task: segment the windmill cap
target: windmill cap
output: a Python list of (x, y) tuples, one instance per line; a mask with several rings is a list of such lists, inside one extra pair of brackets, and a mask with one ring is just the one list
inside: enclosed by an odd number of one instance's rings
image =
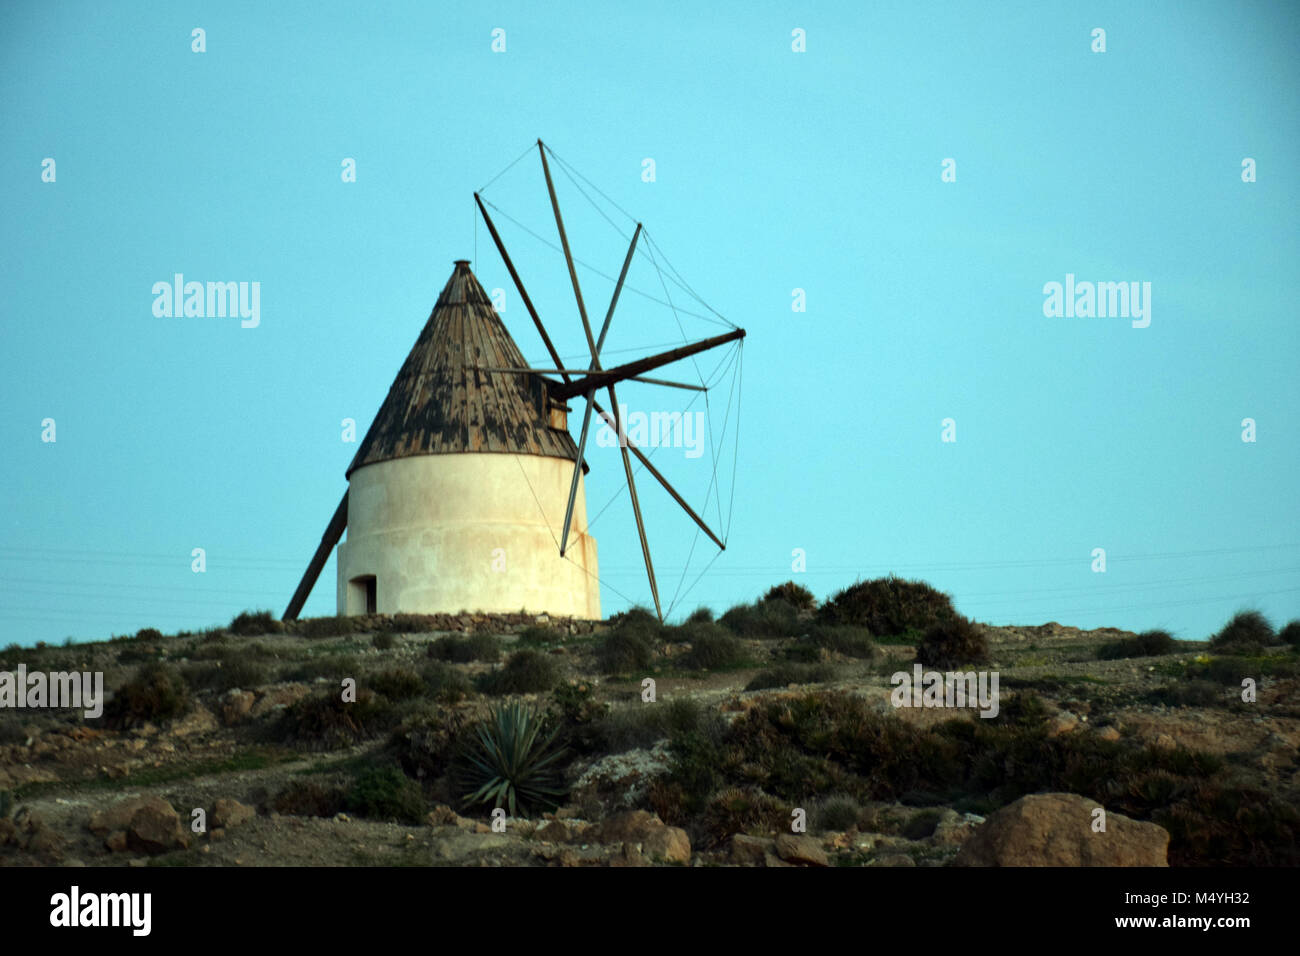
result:
[(470, 264), (470, 260), (464, 259), (458, 259), (454, 261), (454, 265), (458, 268), (463, 267), (468, 270)]

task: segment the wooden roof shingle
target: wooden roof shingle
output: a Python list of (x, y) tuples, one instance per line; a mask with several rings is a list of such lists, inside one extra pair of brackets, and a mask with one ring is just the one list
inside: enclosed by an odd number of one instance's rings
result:
[(382, 461), (411, 456), (475, 452), (527, 454), (577, 460), (577, 447), (567, 430), (551, 429), (543, 412), (539, 376), (509, 372), (487, 372), (481, 368), (524, 368), (528, 365), (465, 260), (458, 260), (422, 331), (392, 385), (347, 472)]

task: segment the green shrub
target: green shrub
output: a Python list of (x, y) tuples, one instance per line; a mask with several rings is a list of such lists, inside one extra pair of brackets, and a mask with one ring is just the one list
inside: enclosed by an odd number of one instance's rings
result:
[(613, 615), (608, 619), (607, 624), (612, 628), (632, 626), (648, 626), (656, 628), (660, 627), (660, 621), (654, 612), (642, 606), (633, 606), (626, 611)]
[(799, 633), (801, 625), (796, 607), (782, 598), (777, 597), (750, 604), (737, 605), (726, 612), (719, 621), (722, 626), (738, 636), (749, 638), (777, 638), (788, 637)]
[(630, 629), (618, 628), (608, 633), (596, 650), (596, 659), (602, 674), (632, 674), (648, 670), (656, 657), (656, 650), (649, 640), (642, 634)]
[(434, 699), (447, 704), (454, 704), (470, 696), (473, 692), (473, 687), (468, 677), (453, 665), (438, 661), (428, 663), (422, 670), (421, 675), (429, 693)]
[(270, 610), (259, 611), (246, 611), (241, 613), (234, 618), (229, 626), (229, 631), (233, 634), (239, 636), (252, 636), (279, 633), (283, 627)]
[(548, 656), (530, 648), (514, 652), (503, 667), (479, 676), (479, 688), (483, 693), (491, 695), (545, 693), (554, 688), (560, 679), (560, 667)]
[(301, 619), (292, 623), (291, 627), (294, 633), (309, 639), (319, 639), (350, 635), (362, 631), (365, 619), (361, 617), (342, 615), (337, 616)]
[(691, 650), (678, 659), (685, 668), (701, 670), (713, 670), (731, 668), (744, 662), (744, 649), (740, 641), (718, 625), (692, 625), (690, 636)]
[(271, 810), (284, 815), (326, 817), (332, 817), (346, 809), (346, 792), (342, 787), (313, 780), (296, 780), (291, 782), (271, 800)]
[(771, 588), (764, 596), (763, 601), (782, 600), (799, 610), (811, 611), (815, 609), (817, 602), (811, 591), (791, 580)]
[(309, 658), (287, 668), (281, 679), (311, 683), (323, 677), (337, 686), (344, 678), (357, 676), (361, 669), (361, 661), (354, 656), (345, 654), (334, 654)]
[(186, 669), (186, 678), (189, 684), (196, 689), (222, 693), (234, 689), (251, 689), (259, 687), (268, 682), (270, 675), (268, 668), (258, 660), (233, 657), (229, 659), (209, 664), (192, 665)]
[(705, 606), (701, 606), (691, 613), (686, 619), (685, 623), (690, 624), (698, 624), (711, 623), (715, 620), (713, 610)]
[(163, 635), (157, 628), (143, 628), (135, 633), (135, 640), (142, 641), (157, 641), (163, 639)]
[[(530, 625), (518, 633), (515, 644), (520, 647), (531, 647), (535, 648), (552, 646), (563, 642), (565, 637), (558, 629), (548, 626)], [(495, 661), (496, 657), (490, 659)]]
[(1287, 623), (1277, 634), (1277, 639), (1281, 642), (1290, 645), (1295, 648), (1300, 648), (1300, 619), (1294, 619)]
[(745, 691), (752, 691), (785, 687), (791, 684), (808, 684), (825, 682), (834, 679), (836, 672), (834, 667), (826, 664), (814, 664), (782, 663), (760, 672), (744, 687)]
[(555, 807), (564, 793), (559, 763), (566, 752), (556, 746), (559, 728), (549, 729), (544, 715), (515, 701), (495, 706), (486, 720), (475, 726), (469, 741), (454, 759), (453, 773), (465, 807), (480, 806), (505, 807), (513, 817)]
[(998, 717), (1003, 722), (1025, 727), (1037, 725), (1044, 721), (1049, 713), (1049, 708), (1036, 691), (1029, 689), (1017, 692), (1001, 704)]
[(987, 640), (974, 624), (964, 617), (955, 616), (929, 626), (917, 647), (916, 660), (923, 665), (946, 670), (962, 665), (985, 663), (988, 658)]
[(814, 829), (819, 832), (833, 832), (846, 831), (856, 826), (862, 815), (862, 809), (856, 800), (847, 795), (832, 795), (816, 802), (810, 809), (810, 816)]
[(651, 783), (648, 796), (656, 811), (665, 822), (685, 826), (702, 810), (724, 781), (722, 751), (727, 729), (726, 722), (712, 709), (706, 710), (693, 700), (673, 704), (667, 715), (670, 762), (669, 774)]
[(1240, 611), (1211, 639), (1210, 646), (1214, 651), (1242, 655), (1259, 655), (1265, 647), (1272, 644), (1275, 639), (1273, 627), (1259, 610)]
[(354, 702), (344, 702), (339, 689), (333, 689), (322, 694), (303, 698), (290, 705), (282, 715), (274, 730), (280, 740), (323, 749), (339, 749), (370, 739), (392, 727), (396, 719), (396, 713), (389, 701), (366, 688), (358, 688)]
[(1155, 688), (1146, 695), (1146, 699), (1151, 703), (1174, 707), (1208, 707), (1222, 705), (1227, 702), (1225, 698), (1224, 687), (1207, 680), (1194, 679), (1189, 681), (1174, 683)]
[(174, 667), (157, 662), (142, 665), (130, 680), (120, 688), (105, 708), (105, 718), (108, 725), (114, 727), (134, 727), (146, 722), (161, 723), (183, 715), (190, 709), (189, 691), (184, 679)]
[(815, 624), (810, 631), (809, 639), (816, 646), (851, 657), (862, 659), (871, 659), (876, 655), (877, 649), (870, 633), (866, 628), (846, 625), (835, 625)]
[(837, 593), (818, 610), (818, 618), (822, 623), (854, 625), (867, 628), (872, 635), (891, 636), (903, 634), (910, 629), (923, 631), (937, 624), (951, 620), (957, 616), (948, 595), (921, 581), (912, 581), (891, 576), (857, 583)]
[(781, 656), (786, 660), (799, 663), (816, 663), (824, 661), (828, 655), (824, 649), (810, 640), (800, 640), (795, 643), (784, 648)]
[(585, 680), (571, 679), (556, 686), (552, 696), (555, 711), (562, 722), (570, 726), (590, 724), (602, 717), (608, 712), (608, 706), (596, 699), (592, 684)]
[(421, 696), (426, 692), (427, 686), (425, 680), (418, 674), (408, 669), (399, 667), (384, 670), (369, 676), (367, 683), (372, 690), (394, 701), (405, 700)]
[(500, 640), (497, 636), (488, 634), (475, 634), (465, 637), (447, 637), (436, 640), (429, 644), (427, 652), (429, 657), (437, 660), (464, 663), (479, 661), (494, 663), (500, 660)]
[(405, 773), (418, 780), (432, 781), (442, 776), (449, 768), (455, 753), (456, 743), (464, 728), (464, 718), (460, 713), (439, 708), (427, 708), (408, 716), (393, 732), (387, 744), (387, 753), (397, 761)]
[(395, 636), (388, 632), (382, 632), (374, 635), (371, 642), (372, 646), (378, 650), (392, 650), (396, 645), (397, 641)]
[(1178, 648), (1177, 641), (1166, 631), (1158, 629), (1143, 632), (1132, 638), (1122, 639), (1107, 643), (1098, 648), (1096, 655), (1098, 659), (1105, 660), (1123, 659), (1163, 655), (1175, 652)]
[(408, 823), (421, 823), (427, 810), (427, 803), (420, 786), (395, 767), (387, 766), (368, 769), (359, 775), (347, 793), (346, 804), (348, 811), (362, 817)]
[(686, 821), (695, 844), (715, 848), (725, 845), (734, 834), (773, 835), (789, 828), (790, 808), (784, 803), (754, 787), (724, 789), (709, 799), (698, 822), (693, 820)]

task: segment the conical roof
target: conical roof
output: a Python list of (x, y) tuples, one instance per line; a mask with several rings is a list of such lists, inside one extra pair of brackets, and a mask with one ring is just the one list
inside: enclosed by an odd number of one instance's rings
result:
[(481, 368), (527, 368), (527, 364), (465, 260), (457, 260), (452, 274), (441, 293), (428, 320), (391, 387), (347, 472), (381, 461), (421, 455), (494, 452), (577, 459), (576, 445), (566, 428), (550, 428), (538, 375), (526, 373), (488, 372)]

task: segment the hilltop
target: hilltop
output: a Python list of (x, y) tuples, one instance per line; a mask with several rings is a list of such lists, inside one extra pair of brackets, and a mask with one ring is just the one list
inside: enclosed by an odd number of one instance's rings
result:
[[(1297, 759), (1300, 748), (1300, 668), (1294, 623), (1279, 633), (1243, 614), (1210, 642), (1173, 641), (1167, 635), (1063, 626), (995, 626), (964, 620), (939, 593), (867, 582), (819, 606), (788, 584), (715, 620), (703, 610), (676, 627), (636, 610), (601, 623), (487, 615), (328, 618), (281, 624), (266, 614), (243, 614), (225, 628), (173, 636), (150, 631), (106, 642), (0, 653), (0, 670), (102, 671), (112, 696), (99, 721), (68, 710), (0, 710), (0, 863), (7, 865), (547, 865), (736, 864), (933, 865), (1021, 861), (1237, 865), (1300, 864)], [(911, 671), (919, 656), (924, 670), (997, 674), (997, 716), (982, 718), (974, 707), (894, 707), (892, 674)], [(489, 781), (470, 758), (492, 722), (525, 738), (522, 766), (507, 774), (519, 803), (495, 833), (488, 803), (469, 805), (463, 798)], [(1104, 808), (1114, 841), (1089, 828), (1097, 807)], [(1054, 833), (1051, 851), (1029, 834)], [(355, 699), (342, 700), (345, 680), (355, 681)]]

